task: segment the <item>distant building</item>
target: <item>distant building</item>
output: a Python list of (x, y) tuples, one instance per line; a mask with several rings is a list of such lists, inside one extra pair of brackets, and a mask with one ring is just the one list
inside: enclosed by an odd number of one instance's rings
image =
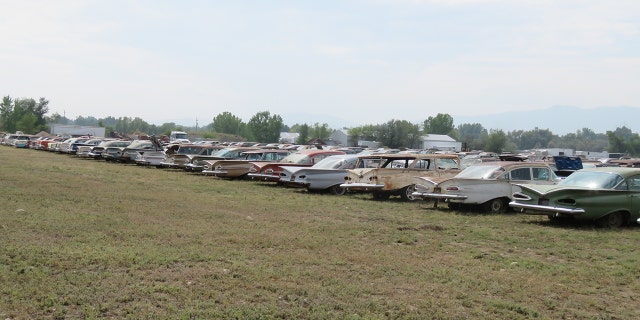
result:
[(328, 139), (326, 139), (328, 145), (339, 146), (349, 146), (349, 136), (348, 129), (337, 129), (332, 131), (332, 133)]
[(550, 148), (546, 149), (534, 149), (535, 154), (538, 159), (541, 159), (546, 157), (561, 156), (574, 156), (574, 149), (560, 148)]
[(296, 143), (299, 136), (299, 133), (291, 132), (281, 132), (279, 141), (280, 143), (284, 143), (295, 144)]
[(103, 127), (84, 126), (72, 125), (55, 124), (50, 124), (52, 135), (68, 136), (75, 137), (82, 136), (105, 137), (105, 128)]
[(587, 160), (595, 160), (611, 158), (618, 158), (621, 156), (618, 154), (614, 154), (613, 156), (607, 151), (598, 152), (586, 151), (576, 151), (575, 154)]
[(422, 136), (423, 143), (422, 148), (426, 150), (451, 151), (456, 152), (460, 152), (462, 148), (462, 142), (459, 142), (452, 138), (447, 135), (429, 134)]

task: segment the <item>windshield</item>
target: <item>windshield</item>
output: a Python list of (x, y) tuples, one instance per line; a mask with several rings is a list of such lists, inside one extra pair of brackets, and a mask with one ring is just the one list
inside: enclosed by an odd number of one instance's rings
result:
[(351, 158), (346, 158), (342, 157), (328, 157), (320, 161), (313, 166), (313, 168), (324, 169), (353, 169), (357, 160), (355, 157)]
[(312, 164), (312, 158), (310, 158), (307, 154), (295, 153), (289, 155), (283, 159), (282, 160), (281, 162), (286, 163), (311, 164)]
[(239, 150), (235, 148), (227, 148), (219, 150), (211, 155), (214, 157), (219, 157), (223, 158), (236, 157), (239, 152)]
[(188, 139), (188, 134), (186, 133), (173, 133), (174, 140), (175, 139)]
[(601, 172), (577, 171), (568, 176), (567, 178), (561, 181), (558, 185), (580, 187), (588, 188), (593, 189), (612, 189), (617, 186), (620, 182), (624, 180), (620, 175), (614, 173), (606, 172)]
[(459, 167), (459, 165), (457, 161), (453, 159), (447, 158), (440, 158), (436, 160), (439, 169), (458, 169)]
[(202, 149), (202, 147), (196, 146), (190, 146), (186, 147), (184, 146), (180, 146), (177, 152), (179, 154), (199, 154)]
[(248, 153), (244, 153), (244, 159), (249, 161), (253, 161), (262, 160), (263, 156), (263, 153), (260, 153), (250, 152)]
[(493, 165), (478, 165), (472, 166), (466, 168), (457, 175), (456, 178), (475, 179), (494, 179), (505, 171), (501, 166)]
[(129, 146), (129, 148), (133, 149), (136, 148), (143, 148), (147, 146), (151, 146), (151, 142), (149, 141), (133, 141)]

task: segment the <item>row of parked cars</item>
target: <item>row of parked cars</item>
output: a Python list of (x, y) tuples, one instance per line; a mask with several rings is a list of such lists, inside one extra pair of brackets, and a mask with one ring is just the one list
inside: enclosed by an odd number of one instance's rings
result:
[(525, 157), (512, 155), (476, 157), (447, 153), (429, 153), (422, 151), (376, 150), (319, 146), (290, 146), (207, 143), (163, 145), (158, 139), (132, 141), (83, 137), (70, 139), (38, 138), (28, 144), (28, 148), (71, 154), (79, 158), (96, 159), (191, 172), (223, 179), (248, 179), (338, 195), (350, 193), (370, 193), (373, 199), (382, 200), (397, 197), (405, 201), (429, 200), (436, 206), (444, 202), (450, 209), (502, 213), (512, 210), (532, 214), (543, 214), (554, 220), (569, 218), (596, 221), (605, 227), (620, 227), (640, 220), (640, 168), (635, 168), (636, 161), (609, 161), (606, 165), (600, 162), (586, 164), (576, 157), (558, 157), (553, 161), (528, 161)]

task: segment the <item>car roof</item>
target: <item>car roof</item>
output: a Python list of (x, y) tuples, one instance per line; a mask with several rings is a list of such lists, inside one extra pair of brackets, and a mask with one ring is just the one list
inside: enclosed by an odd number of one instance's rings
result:
[(365, 159), (387, 158), (388, 159), (411, 159), (438, 158), (442, 158), (459, 159), (458, 155), (452, 154), (399, 154), (374, 154), (359, 156), (360, 158)]
[(472, 165), (473, 166), (498, 166), (506, 168), (504, 169), (509, 169), (513, 167), (529, 166), (529, 167), (533, 166), (542, 167), (549, 167), (550, 163), (543, 162), (519, 161), (492, 161), (490, 162), (484, 162)]
[(586, 168), (576, 171), (579, 172), (606, 172), (618, 174), (626, 178), (631, 176), (640, 174), (640, 168), (618, 167), (596, 167), (594, 168)]
[(326, 153), (337, 154), (344, 154), (344, 152), (342, 151), (331, 150), (313, 149), (305, 149), (294, 152), (297, 154), (311, 154), (309, 155)]
[(290, 153), (292, 152), (288, 150), (278, 149), (255, 149), (257, 150), (252, 149), (248, 151), (243, 152), (246, 154), (259, 153)]

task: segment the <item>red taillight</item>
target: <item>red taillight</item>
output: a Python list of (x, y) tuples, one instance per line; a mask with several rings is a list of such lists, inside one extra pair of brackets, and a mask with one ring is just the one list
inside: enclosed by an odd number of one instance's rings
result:
[(460, 190), (459, 187), (455, 186), (451, 186), (453, 187), (448, 187), (444, 190), (449, 191), (458, 191)]

